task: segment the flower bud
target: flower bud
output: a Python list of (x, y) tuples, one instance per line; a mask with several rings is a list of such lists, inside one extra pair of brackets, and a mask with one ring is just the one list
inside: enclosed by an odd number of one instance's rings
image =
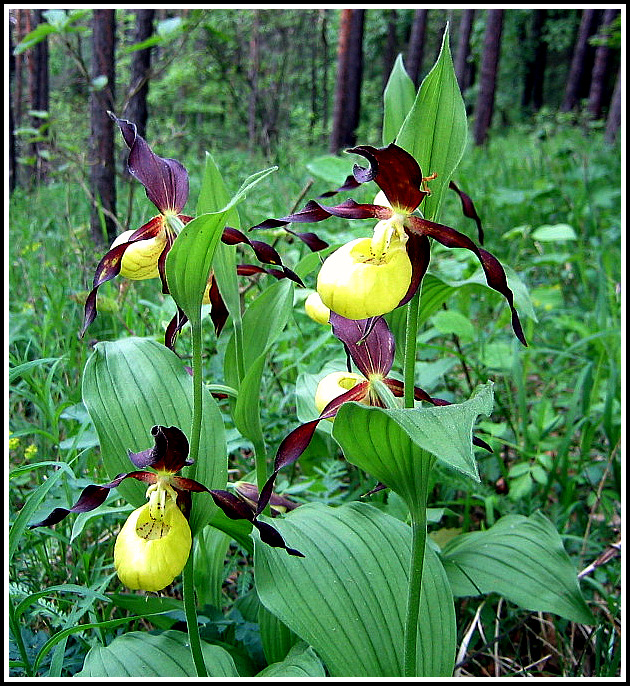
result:
[(405, 248), (405, 243), (396, 235), (391, 235), (390, 239), (376, 247), (373, 240), (369, 238), (360, 238), (346, 244), (330, 255), (324, 262), (318, 276), (317, 289), (323, 303), (333, 311), (348, 319), (362, 319), (387, 313), (394, 309), (407, 293), (412, 278), (412, 265)]
[[(159, 277), (158, 260), (166, 244), (166, 233), (162, 231), (154, 237), (137, 241), (129, 245), (125, 251), (121, 261), (120, 275), (133, 280), (141, 280)], [(127, 241), (134, 231), (128, 230), (119, 235), (112, 244), (110, 249)]]
[(307, 298), (304, 305), (307, 315), (315, 321), (321, 324), (329, 324), (330, 309), (324, 305), (318, 292), (312, 292)]
[(321, 379), (316, 390), (315, 399), (315, 403), (317, 410), (320, 414), (328, 404), (335, 398), (349, 390), (361, 382), (366, 380), (360, 374), (349, 372), (333, 372)]
[(192, 540), (190, 528), (187, 520), (172, 498), (167, 496), (161, 518), (152, 518), (150, 510), (150, 502), (132, 512), (117, 537), (114, 550), (114, 564), (121, 582), (130, 589), (156, 592), (168, 586), (183, 569), (188, 559)]

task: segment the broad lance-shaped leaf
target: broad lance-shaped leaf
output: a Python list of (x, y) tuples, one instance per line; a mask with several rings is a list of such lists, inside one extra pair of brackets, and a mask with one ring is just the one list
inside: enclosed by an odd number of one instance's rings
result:
[(396, 139), (396, 143), (414, 156), (425, 175), (438, 174), (430, 183), (431, 195), (425, 199), (422, 209), (425, 218), (434, 219), (438, 216), (444, 194), (448, 188), (451, 177), (458, 165), (465, 150), (467, 135), (467, 128), (465, 107), (454, 71), (449, 45), (448, 26), (444, 33), (440, 54), (435, 64), (420, 86), (415, 101), (404, 122)]
[(527, 610), (554, 613), (576, 622), (590, 624), (594, 622), (592, 614), (585, 602), (579, 588), (576, 571), (563, 546), (561, 538), (554, 526), (542, 513), (537, 512), (529, 517), (518, 515), (507, 515), (486, 531), (462, 534), (449, 541), (442, 552), (442, 559), (454, 593), (458, 596), (472, 596), (482, 594), (497, 593)]
[(294, 645), (283, 660), (271, 664), (256, 675), (258, 677), (300, 678), (317, 677), (322, 678), (326, 676), (325, 670), (319, 659), (311, 647), (301, 640), (298, 644)]
[(347, 460), (365, 470), (403, 497), (411, 508), (420, 505), (418, 488), (425, 478), (426, 454), (478, 481), (478, 472), (473, 450), (473, 427), (478, 415), (488, 416), (492, 410), (493, 400), (492, 383), (479, 386), (471, 399), (462, 403), (439, 406), (420, 407), (412, 409), (385, 409), (347, 402), (339, 410), (333, 426), (333, 436), (340, 445)]
[(166, 261), (166, 274), (170, 293), (178, 306), (192, 323), (200, 321), (202, 299), (208, 280), (216, 247), (221, 237), (225, 223), (226, 211), (201, 215), (190, 222), (181, 230), (168, 254)]
[[(305, 557), (299, 559), (263, 545), (256, 538), (254, 561), (258, 595), (264, 606), (311, 646), (321, 658), (332, 677), (402, 677), (404, 623), (411, 544), (411, 528), (404, 523), (367, 504), (355, 502), (338, 507), (310, 503), (297, 508), (282, 518), (274, 518), (274, 524), (287, 542), (300, 548)], [(452, 595), (443, 569), (435, 553), (427, 546), (425, 557), (418, 635), (418, 676), (447, 677), (452, 675), (456, 645), (456, 626)]]
[(416, 95), (416, 89), (413, 81), (406, 72), (403, 62), (402, 55), (399, 54), (396, 60), (384, 91), (384, 111), (382, 141), (384, 146), (394, 142), (407, 115), (413, 105)]
[[(176, 354), (155, 340), (131, 337), (112, 342), (98, 343), (84, 370), (83, 383), (83, 401), (94, 424), (99, 438), (104, 466), (110, 478), (129, 470), (128, 450), (139, 452), (152, 447), (151, 428), (156, 425), (177, 426), (187, 435), (190, 429), (192, 413), (192, 380), (183, 363)], [(223, 488), (227, 480), (227, 453), (222, 416), (212, 395), (204, 390), (202, 430), (195, 478), (209, 488)], [(190, 522), (193, 532), (204, 525), (217, 509), (208, 494), (198, 494), (193, 497), (193, 505)], [(127, 479), (118, 487), (128, 501), (138, 508), (145, 503), (146, 485)], [(182, 475), (187, 476), (188, 468), (183, 468)]]
[[(91, 648), (87, 655), (82, 670), (75, 676), (95, 678), (172, 677), (196, 677), (197, 673), (193, 661), (187, 634), (181, 631), (169, 630), (153, 636), (145, 631), (130, 632), (117, 637), (107, 647), (97, 646)], [(202, 653), (209, 676), (231, 679), (239, 676), (231, 656), (224, 648), (202, 641)]]

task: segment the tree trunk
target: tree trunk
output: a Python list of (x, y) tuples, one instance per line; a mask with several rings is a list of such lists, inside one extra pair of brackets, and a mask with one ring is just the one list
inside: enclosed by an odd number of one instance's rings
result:
[(327, 35), (327, 24), (328, 22), (327, 9), (319, 9), (320, 38), (322, 45), (323, 74), (322, 77), (322, 109), (323, 131), (328, 130), (329, 110), (328, 68), (329, 58), (328, 60), (329, 50)]
[(9, 102), (9, 129), (8, 133), (9, 141), (9, 153), (8, 157), (9, 179), (9, 191), (12, 192), (17, 186), (18, 177), (17, 176), (17, 157), (15, 135), (14, 104), (14, 99), (15, 95), (12, 87), (15, 82), (16, 64), (16, 60), (14, 55), (13, 26), (10, 17), (8, 29), (9, 37), (9, 94), (8, 98)]
[(491, 124), (494, 106), (496, 81), (500, 51), (504, 10), (499, 9), (487, 10), (486, 28), (484, 36), (480, 75), (480, 84), (476, 107), (473, 134), (476, 145), (482, 145), (486, 140), (488, 130)]
[(397, 37), (396, 33), (397, 13), (394, 8), (387, 13), (387, 32), (386, 41), (383, 53), (383, 75), (382, 90), (384, 91), (395, 62), (397, 54)]
[(92, 30), (92, 81), (106, 77), (107, 83), (101, 88), (92, 88), (90, 96), (90, 116), (91, 126), (90, 149), (90, 178), (93, 203), (90, 226), (93, 238), (100, 243), (113, 240), (117, 232), (116, 211), (116, 196), (114, 150), (114, 124), (107, 112), (114, 110), (115, 76), (115, 10), (94, 9), (93, 13)]
[[(147, 99), (149, 88), (149, 84), (151, 60), (151, 47), (133, 52), (131, 60), (129, 93), (127, 104), (123, 111), (125, 117), (136, 124), (139, 135), (146, 139), (146, 130), (148, 118), (148, 108)], [(136, 26), (133, 43), (137, 44), (145, 41), (153, 35), (153, 25), (156, 9), (151, 9), (135, 9), (136, 19)]]
[[(588, 111), (591, 117), (595, 119), (601, 119), (606, 87), (606, 81), (607, 73), (611, 51), (610, 45), (599, 45), (596, 50), (593, 68), (591, 78), (591, 82), (588, 103)], [(619, 11), (618, 9), (606, 9), (604, 14), (600, 31), (602, 35), (606, 35), (606, 30), (609, 25), (616, 17)]]
[(621, 65), (618, 70), (615, 86), (609, 109), (606, 126), (605, 135), (605, 140), (610, 144), (614, 144), (619, 132), (621, 121)]
[(587, 57), (589, 49), (588, 39), (594, 33), (598, 17), (598, 10), (594, 9), (584, 9), (582, 13), (582, 17), (576, 40), (570, 69), (563, 102), (561, 107), (561, 111), (566, 112), (572, 110), (578, 105), (583, 87), (584, 75), (586, 71)]
[(359, 123), (360, 111), (360, 94), (362, 75), (362, 52), (363, 32), (365, 9), (347, 9), (341, 11), (341, 15), (338, 45), (338, 59), (333, 124), (329, 148), (331, 153), (337, 153), (342, 147), (353, 146), (356, 142), (355, 131)]
[(531, 105), (534, 111), (538, 111), (542, 107), (543, 101), (544, 83), (544, 79), (547, 57), (547, 44), (543, 37), (544, 24), (545, 24), (547, 11), (544, 9), (534, 10), (531, 40), (533, 48), (533, 53), (527, 63), (526, 68), (525, 78), (522, 101), (522, 105), (525, 109)]
[(460, 24), (457, 48), (454, 64), (454, 69), (459, 86), (462, 93), (471, 85), (471, 66), (468, 60), (470, 52), (470, 38), (472, 31), (475, 9), (465, 9), (463, 12)]
[(416, 9), (415, 12), (409, 42), (407, 56), (406, 71), (416, 86), (418, 87), (420, 78), (424, 49), (428, 13), (428, 9)]
[(252, 32), (249, 45), (249, 67), (248, 78), (250, 86), (250, 92), (248, 112), (248, 138), (250, 150), (253, 150), (256, 144), (256, 115), (258, 99), (258, 83), (259, 61), (259, 11), (254, 9)]

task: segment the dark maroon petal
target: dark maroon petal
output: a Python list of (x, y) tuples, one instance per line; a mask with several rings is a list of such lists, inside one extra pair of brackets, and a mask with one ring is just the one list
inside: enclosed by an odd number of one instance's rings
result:
[(474, 220), (476, 223), (478, 231), (478, 239), (480, 244), (483, 245), (484, 241), (484, 235), (481, 220), (476, 211), (473, 201), (467, 194), (460, 190), (458, 186), (453, 181), (449, 181), (449, 188), (456, 192), (460, 199), (462, 206), (462, 211), (465, 216)]
[(120, 119), (110, 112), (110, 116), (119, 126), (125, 142), (129, 148), (128, 167), (129, 173), (144, 185), (147, 196), (162, 213), (170, 212), (179, 213), (187, 202), (189, 191), (189, 182), (187, 170), (181, 163), (174, 159), (164, 158), (155, 155), (148, 144), (137, 132), (137, 128), (135, 124), (126, 120)]
[(254, 509), (246, 502), (227, 490), (215, 489), (209, 489), (209, 492), (217, 506), (222, 510), (225, 515), (234, 520), (244, 519), (253, 523), (254, 515)]
[(361, 155), (369, 161), (371, 167), (365, 168), (355, 165), (354, 170), (354, 176), (358, 182), (363, 183), (373, 180), (385, 194), (390, 204), (394, 207), (410, 213), (418, 207), (428, 192), (421, 189), (423, 181), (422, 171), (413, 156), (393, 143), (383, 148), (375, 148), (371, 146), (357, 146), (346, 151)]
[(415, 294), (420, 286), (429, 266), (431, 255), (429, 239), (425, 236), (421, 236), (412, 233), (408, 233), (408, 240), (406, 246), (406, 250), (412, 266), (412, 274), (410, 284), (407, 292), (398, 305), (398, 307), (406, 304)]
[(59, 507), (54, 509), (45, 519), (37, 523), (29, 525), (29, 529), (32, 529), (43, 526), (50, 526), (62, 521), (69, 513), (80, 513), (92, 511), (104, 503), (111, 489), (116, 487), (126, 478), (134, 478), (151, 483), (157, 476), (147, 472), (132, 472), (120, 474), (112, 481), (103, 485), (96, 485), (92, 484), (84, 488), (78, 500), (74, 506), (68, 509)]
[(336, 313), (331, 312), (330, 319), (333, 334), (346, 345), (348, 351), (360, 372), (367, 378), (372, 374), (381, 374), (385, 377), (389, 372), (393, 364), (395, 349), (395, 339), (383, 317), (376, 317), (360, 320), (347, 319)]
[(295, 549), (287, 546), (279, 532), (275, 528), (268, 524), (255, 519), (252, 523), (259, 531), (261, 540), (268, 545), (284, 549), (288, 554), (300, 557), (305, 557), (302, 553)]
[(266, 264), (281, 265), (282, 261), (280, 256), (273, 246), (261, 241), (251, 240), (244, 234), (240, 231), (232, 227), (225, 227), (222, 236), (222, 242), (228, 245), (233, 245), (241, 243), (249, 245), (254, 251), (258, 260)]
[(525, 346), (527, 345), (518, 315), (514, 306), (513, 294), (508, 285), (505, 273), (500, 263), (493, 255), (476, 245), (470, 238), (450, 227), (423, 219), (415, 216), (409, 216), (405, 221), (405, 226), (408, 231), (432, 237), (445, 246), (451, 248), (466, 248), (477, 256), (484, 271), (488, 285), (506, 298), (512, 314), (512, 327), (517, 337)]
[(241, 276), (251, 276), (255, 274), (264, 273), (271, 275), (278, 279), (288, 278), (303, 288), (304, 284), (298, 275), (288, 268), (284, 266), (280, 269), (268, 268), (262, 267), (258, 265), (244, 264), (237, 265), (237, 274)]
[(168, 324), (165, 334), (165, 346), (174, 351), (175, 343), (177, 336), (183, 327), (189, 320), (183, 310), (178, 305), (176, 313)]
[(327, 248), (329, 244), (312, 232), (296, 232), (286, 228), (284, 229), (289, 233), (295, 236), (305, 243), (311, 251), (316, 252)]
[(202, 492), (209, 492), (208, 488), (196, 480), (178, 476), (172, 476), (170, 479), (171, 484), (177, 491)]
[(367, 396), (369, 389), (368, 381), (364, 381), (338, 396), (328, 403), (318, 418), (300, 425), (284, 438), (279, 447), (274, 460), (274, 471), (262, 488), (256, 511), (256, 516), (262, 512), (270, 501), (274, 484), (278, 473), (282, 468), (292, 464), (301, 456), (308, 446), (320, 421), (326, 419), (334, 417), (342, 403), (350, 401), (360, 401)]
[[(245, 499), (250, 503), (257, 504), (259, 497), (258, 489), (256, 485), (252, 483), (240, 481), (234, 484), (235, 489), (239, 496)], [(271, 495), (270, 504), (272, 508), (272, 516), (274, 512), (273, 508), (282, 508), (283, 510), (290, 511), (297, 508), (299, 504), (275, 493)]]
[(209, 290), (209, 296), (211, 307), (210, 316), (214, 326), (216, 336), (219, 336), (229, 316), (229, 312), (220, 293), (216, 279), (213, 276), (212, 278)]
[(325, 206), (321, 205), (322, 209), (334, 216), (349, 219), (362, 219), (373, 218), (381, 220), (390, 218), (392, 214), (391, 208), (385, 207), (380, 205), (368, 204), (360, 204), (351, 199), (349, 199), (336, 206)]
[(341, 186), (335, 190), (326, 192), (318, 196), (316, 196), (320, 198), (332, 196), (340, 192), (343, 192), (353, 190), (360, 186), (362, 184), (352, 175), (346, 176), (346, 178), (342, 186)]
[(183, 432), (175, 426), (167, 427), (157, 425), (152, 427), (151, 432), (155, 444), (152, 448), (136, 453), (128, 451), (129, 458), (136, 467), (151, 467), (159, 471), (175, 473), (190, 463), (187, 459), (189, 450), (188, 440)]

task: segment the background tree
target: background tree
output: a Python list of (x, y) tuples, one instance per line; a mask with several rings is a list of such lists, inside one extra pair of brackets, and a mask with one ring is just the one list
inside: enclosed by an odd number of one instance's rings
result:
[(524, 108), (531, 106), (534, 111), (538, 111), (543, 106), (544, 81), (547, 59), (548, 45), (544, 34), (544, 30), (547, 14), (547, 9), (537, 9), (533, 11), (531, 33), (529, 41), (531, 47), (526, 62), (522, 104)]
[(428, 16), (428, 9), (417, 9), (414, 13), (407, 53), (406, 69), (417, 88), (420, 78), (425, 45), (425, 39)]
[[(123, 116), (136, 124), (140, 135), (145, 138), (148, 118), (148, 105), (147, 101), (151, 68), (151, 57), (152, 49), (150, 45), (133, 53), (130, 68), (129, 93), (126, 104), (122, 108)], [(142, 44), (153, 36), (154, 27), (155, 9), (138, 9), (134, 10), (136, 21), (134, 37), (134, 44)]]
[(565, 91), (564, 99), (560, 110), (566, 112), (575, 108), (578, 104), (584, 89), (583, 83), (589, 72), (588, 66), (589, 54), (592, 50), (589, 45), (589, 38), (595, 33), (598, 21), (599, 11), (595, 9), (584, 9), (583, 12), (574, 47), (572, 60)]
[(608, 65), (612, 55), (612, 49), (609, 40), (606, 35), (619, 12), (619, 9), (605, 9), (603, 17), (602, 24), (599, 31), (601, 38), (597, 46), (594, 59), (587, 109), (591, 117), (595, 119), (601, 118), (607, 87), (607, 81)]
[(616, 141), (620, 127), (621, 121), (621, 67), (619, 67), (614, 90), (609, 109), (605, 132), (605, 138), (608, 143), (612, 144)]
[(92, 30), (92, 89), (90, 95), (90, 120), (91, 124), (90, 145), (90, 182), (93, 203), (90, 226), (94, 239), (100, 242), (113, 240), (117, 232), (116, 213), (116, 195), (114, 149), (114, 124), (107, 112), (115, 110), (115, 10), (93, 10)]
[(472, 65), (469, 60), (470, 50), (470, 39), (472, 31), (475, 12), (474, 8), (463, 10), (459, 28), (459, 32), (456, 53), (455, 51), (454, 67), (459, 86), (462, 92), (466, 91), (471, 84), (472, 80)]
[(347, 9), (341, 11), (338, 44), (336, 85), (333, 122), (329, 148), (331, 152), (335, 153), (344, 147), (351, 146), (356, 143), (356, 136), (355, 132), (359, 122), (360, 112), (360, 98), (363, 64), (362, 46), (365, 10), (361, 9)]
[(484, 35), (480, 74), (480, 84), (475, 111), (475, 118), (473, 130), (473, 134), (476, 145), (482, 145), (487, 137), (487, 132), (491, 124), (494, 106), (496, 81), (499, 60), (504, 9), (487, 10), (486, 26)]

